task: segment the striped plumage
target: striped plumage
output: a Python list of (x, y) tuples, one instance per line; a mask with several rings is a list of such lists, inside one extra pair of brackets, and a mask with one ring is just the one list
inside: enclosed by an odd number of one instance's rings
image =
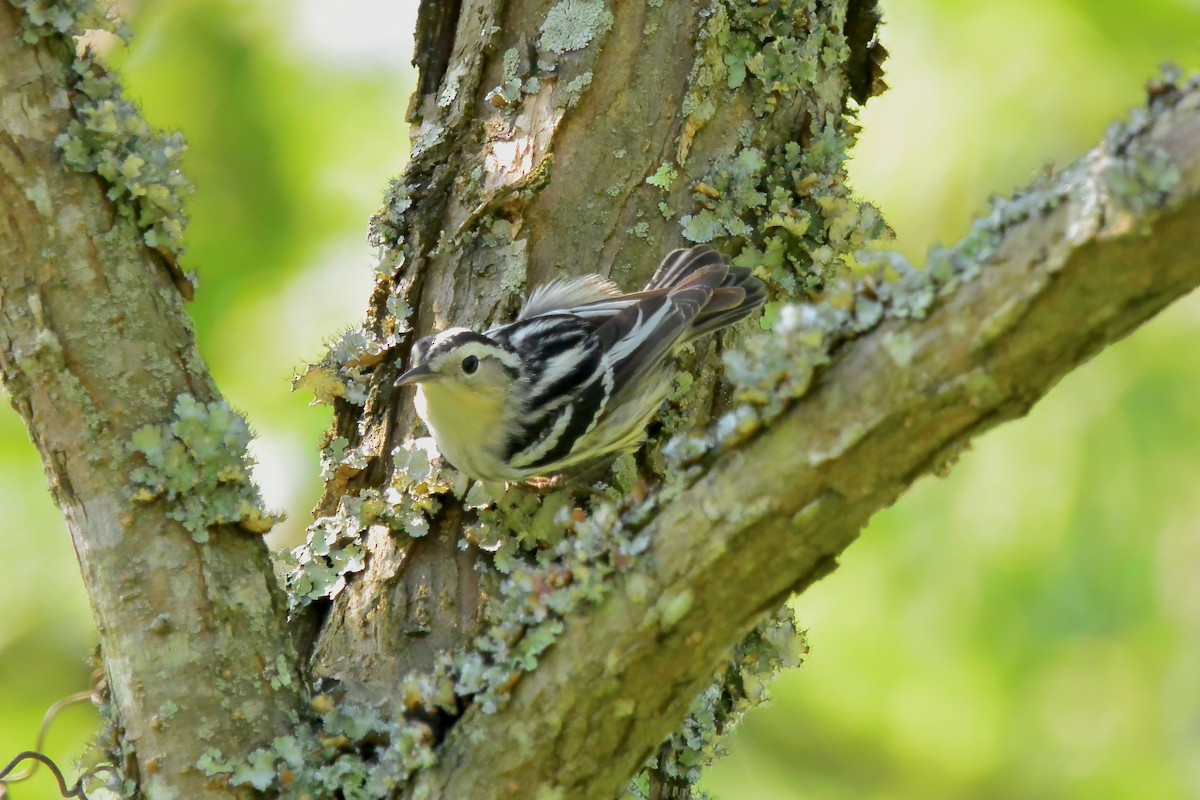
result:
[(766, 300), (764, 288), (748, 269), (732, 267), (715, 249), (698, 247), (670, 252), (643, 291), (624, 295), (616, 285), (597, 276), (552, 282), (535, 290), (514, 322), (480, 333), (456, 327), (417, 341), (412, 351), (412, 366), (396, 384), (418, 383), (416, 408), (448, 461), (468, 476), (487, 481), (513, 481), (554, 474), (573, 466), (637, 447), (675, 375), (668, 358), (687, 342), (746, 318)]

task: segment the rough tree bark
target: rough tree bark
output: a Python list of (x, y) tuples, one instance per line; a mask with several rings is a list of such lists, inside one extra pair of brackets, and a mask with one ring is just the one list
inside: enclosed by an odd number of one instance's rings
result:
[[(380, 349), (391, 349), (389, 364), (375, 376), (364, 408), (340, 405), (335, 429), (369, 466), (329, 485), (319, 513), (330, 514), (345, 493), (388, 482), (386, 453), (417, 430), (410, 402), (393, 396), (389, 384), (414, 338), (453, 324), (485, 325), (511, 318), (525, 289), (554, 278), (598, 271), (630, 287), (642, 286), (666, 249), (682, 243), (680, 217), (705, 213), (694, 197), (713, 199), (730, 172), (749, 169), (737, 160), (744, 153), (780, 162), (789, 142), (804, 148), (815, 137), (838, 149), (848, 143), (847, 109), (871, 90), (874, 3), (797, 3), (772, 12), (700, 3), (648, 3), (607, 7), (602, 3), (502, 3), (464, 2), (453, 38), (439, 16), (454, 10), (433, 2), (422, 5), (421, 20), (440, 19), (436, 34), (420, 23), (416, 59), (423, 72), (411, 104), (413, 160), (374, 223), (382, 270), (365, 326)], [(385, 536), (370, 540), (367, 572), (339, 597), (316, 647), (316, 673), (389, 688), (413, 669), (429, 669), (440, 652), (469, 643), (478, 630), (479, 588), (474, 555), (458, 548), (460, 519), (450, 512), (421, 543)], [(763, 209), (749, 206), (737, 193), (779, 189), (789, 198), (782, 216), (812, 215), (813, 244), (824, 244), (834, 214), (855, 214), (840, 183), (842, 163), (833, 153), (827, 162), (807, 164), (812, 174), (769, 175), (783, 164), (765, 162), (728, 189), (725, 227), (750, 230)], [(691, 385), (685, 425), (706, 425), (715, 407), (716, 361), (709, 352)], [(774, 277), (787, 290), (825, 276), (807, 252), (792, 256), (804, 266)], [(777, 53), (773, 64), (741, 67), (741, 84), (727, 63), (729, 52), (746, 62), (758, 48)], [(853, 218), (835, 248), (866, 239)], [(813, 206), (826, 199), (835, 209), (826, 223)], [(804, 176), (815, 184), (805, 195), (790, 186)], [(397, 297), (413, 318), (396, 320)]]
[(120, 718), (114, 737), (126, 743), (122, 768), (149, 797), (229, 797), (194, 765), (209, 747), (251, 751), (289, 730), (305, 696), (298, 663), (283, 626), (285, 606), (262, 540), (228, 524), (214, 529), (206, 542), (197, 541), (165, 502), (131, 502), (133, 471), (146, 462), (131, 446), (137, 430), (172, 418), (179, 397), (186, 396), (207, 407), (221, 398), (196, 348), (192, 326), (161, 254), (144, 245), (139, 228), (117, 213), (102, 180), (65, 169), (57, 139), (68, 132), (79, 93), (70, 78), (73, 44), (57, 37), (26, 45), (20, 10), (0, 4), (0, 305), (0, 364), (6, 389), (42, 456), (50, 488), (67, 521), (99, 631), (109, 691)]
[[(1149, 109), (1064, 173), (995, 208), (957, 248), (934, 255), (923, 272), (861, 249), (880, 233), (873, 211), (847, 197), (841, 165), (852, 130), (846, 114), (877, 85), (873, 3), (832, 0), (775, 4), (662, 2), (426, 0), (419, 22), (412, 161), (372, 225), (382, 258), (368, 320), (306, 378), (335, 408), (327, 485), (306, 557), (293, 579), (295, 653), (260, 539), (261, 514), (178, 514), (187, 499), (155, 457), (177, 439), (191, 453), (196, 437), (181, 419), (213, 428), (221, 407), (161, 258), (105, 196), (106, 180), (65, 170), (56, 140), (80, 113), (67, 41), (46, 33), (22, 42), (22, 12), (0, 4), (0, 245), (4, 250), (0, 359), (6, 385), (43, 457), (52, 489), (69, 522), (101, 633), (124, 771), (144, 797), (218, 797), (289, 790), (353, 755), (370, 768), (380, 738), (309, 734), (352, 705), (410, 711), (418, 746), (436, 745), (436, 759), (377, 766), (383, 792), (423, 798), (591, 798), (610, 800), (686, 715), (690, 703), (762, 616), (827, 572), (870, 516), (989, 427), (1024, 413), (1057, 379), (1200, 282), (1200, 88), (1156, 84)], [(410, 405), (390, 389), (414, 337), (449, 324), (485, 325), (512, 314), (524, 290), (553, 277), (597, 271), (637, 286), (671, 245), (716, 237), (728, 240), (790, 307), (772, 332), (745, 337), (728, 362), (735, 393), (720, 388), (716, 348), (694, 354), (665, 428), (710, 431), (624, 465), (611, 502), (557, 495), (493, 499), (472, 494), (423, 462)], [(513, 521), (537, 530), (596, 537), (612, 550), (565, 562), (476, 546), (486, 532), (514, 537)], [(531, 631), (552, 632), (520, 670), (497, 653), (533, 639)], [(322, 724), (306, 722), (301, 665), (332, 693), (310, 703)], [(215, 507), (222, 482), (191, 486)], [(574, 586), (588, 597), (548, 608)], [(504, 666), (482, 678), (471, 669)]]

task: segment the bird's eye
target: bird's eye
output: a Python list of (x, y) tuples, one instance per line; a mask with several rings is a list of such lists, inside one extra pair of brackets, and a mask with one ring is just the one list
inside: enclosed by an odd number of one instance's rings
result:
[(464, 358), (461, 364), (461, 366), (463, 373), (468, 375), (472, 374), (477, 370), (479, 361), (478, 357), (474, 355), (471, 355)]

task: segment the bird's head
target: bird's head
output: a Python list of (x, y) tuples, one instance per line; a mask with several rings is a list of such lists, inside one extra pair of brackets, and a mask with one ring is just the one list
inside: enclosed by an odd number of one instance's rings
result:
[(511, 394), (513, 386), (520, 376), (520, 361), (517, 355), (485, 335), (463, 328), (452, 328), (419, 340), (413, 347), (409, 369), (398, 378), (395, 385), (419, 384), (427, 397), (456, 401), (469, 407), (485, 400), (492, 402), (503, 400)]

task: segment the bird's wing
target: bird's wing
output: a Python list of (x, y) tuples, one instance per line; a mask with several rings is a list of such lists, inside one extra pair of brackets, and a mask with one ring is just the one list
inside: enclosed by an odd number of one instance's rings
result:
[(637, 386), (639, 378), (655, 368), (680, 344), (721, 283), (727, 271), (722, 264), (701, 268), (673, 287), (640, 293), (639, 300), (606, 320), (597, 330), (596, 335), (605, 349), (607, 359), (613, 371), (614, 396)]
[(597, 275), (588, 275), (577, 278), (551, 281), (534, 289), (525, 303), (517, 319), (521, 320), (552, 312), (604, 301), (621, 295), (621, 290), (616, 284)]
[(645, 287), (645, 291), (666, 289), (680, 284), (691, 274), (705, 267), (727, 263), (725, 257), (711, 247), (701, 245), (696, 247), (675, 249), (666, 255)]
[(662, 261), (643, 291), (625, 294), (615, 283), (598, 275), (589, 275), (576, 278), (551, 281), (533, 290), (517, 318), (521, 320), (556, 311), (568, 311), (597, 324), (648, 298), (684, 284), (695, 274), (709, 267), (726, 265), (725, 257), (706, 245), (672, 250)]

